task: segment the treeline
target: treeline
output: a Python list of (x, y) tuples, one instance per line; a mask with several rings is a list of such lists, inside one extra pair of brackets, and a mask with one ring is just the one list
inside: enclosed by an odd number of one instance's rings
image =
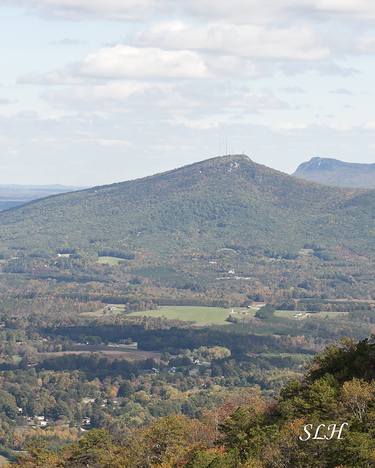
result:
[(339, 301), (316, 298), (305, 299), (293, 300), (280, 303), (276, 306), (280, 310), (302, 311), (311, 312), (344, 312), (367, 311), (375, 311), (375, 301), (367, 301), (345, 300)]
[(62, 294), (58, 297), (60, 297), (68, 299), (72, 299), (83, 302), (94, 302), (92, 301), (100, 302), (104, 304), (120, 304), (125, 306), (125, 310), (131, 311), (146, 310), (151, 310), (156, 308), (157, 306), (154, 301), (143, 297), (138, 297), (134, 294), (124, 295), (116, 295), (106, 294), (90, 293), (72, 292)]
[(148, 359), (137, 362), (132, 362), (125, 360), (112, 360), (102, 357), (98, 354), (92, 354), (88, 356), (77, 354), (71, 354), (44, 360), (37, 365), (37, 370), (72, 371), (78, 370), (82, 372), (89, 378), (98, 378), (102, 379), (111, 376), (120, 376), (124, 378), (132, 379), (139, 375), (140, 371), (151, 369), (158, 364), (152, 359)]
[(138, 347), (142, 350), (177, 353), (181, 350), (198, 348), (202, 346), (223, 346), (231, 350), (232, 354), (239, 357), (243, 356), (250, 352), (264, 352), (268, 350), (275, 352), (288, 352), (292, 350), (309, 353), (311, 349), (299, 341), (294, 344), (292, 339), (288, 337), (269, 335), (246, 334), (241, 332), (227, 331), (223, 328), (218, 329), (212, 328), (204, 328), (196, 329), (188, 328), (146, 329), (141, 325), (97, 325), (93, 325), (52, 328), (44, 330), (47, 335), (65, 337), (77, 342), (84, 342), (98, 336), (102, 342), (117, 342), (129, 338), (138, 343)]

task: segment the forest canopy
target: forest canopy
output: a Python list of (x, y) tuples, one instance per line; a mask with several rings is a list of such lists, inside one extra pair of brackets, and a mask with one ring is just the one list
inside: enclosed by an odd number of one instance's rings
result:
[[(20, 458), (16, 465), (27, 467), (47, 466), (56, 467), (161, 467), (187, 467), (191, 468), (226, 467), (251, 467), (268, 468), (284, 466), (289, 467), (369, 467), (375, 464), (375, 346), (367, 340), (356, 342), (345, 338), (338, 344), (327, 347), (325, 351), (315, 357), (303, 379), (291, 381), (284, 387), (276, 400), (265, 399), (260, 393), (254, 390), (240, 397), (229, 399), (219, 406), (203, 413), (199, 419), (178, 415), (170, 415), (129, 433), (126, 437), (106, 430), (92, 430), (76, 442), (57, 449), (48, 439), (34, 441), (29, 445), (28, 453)], [(303, 428), (308, 423), (312, 425), (338, 423), (348, 425), (341, 439), (302, 441)]]

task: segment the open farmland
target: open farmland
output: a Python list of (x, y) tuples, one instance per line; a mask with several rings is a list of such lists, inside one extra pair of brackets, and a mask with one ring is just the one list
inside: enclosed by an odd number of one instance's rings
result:
[(160, 353), (140, 350), (129, 346), (116, 346), (94, 345), (76, 345), (71, 350), (56, 352), (41, 353), (39, 357), (42, 359), (54, 358), (69, 355), (89, 355), (95, 353), (103, 356), (110, 360), (117, 359), (123, 359), (131, 361), (138, 361), (146, 359), (153, 359), (159, 362), (160, 358)]
[(113, 266), (116, 266), (125, 261), (124, 260), (124, 259), (118, 257), (108, 256), (99, 256), (97, 262), (101, 264)]
[(168, 319), (185, 321), (189, 322), (193, 322), (198, 325), (221, 325), (228, 324), (225, 319), (229, 316), (231, 309), (217, 307), (185, 306), (164, 306), (166, 307), (161, 307), (155, 310), (133, 312), (127, 315), (134, 316), (163, 317)]
[(329, 318), (331, 319), (336, 318), (340, 316), (347, 315), (347, 312), (316, 312), (312, 313), (304, 311), (294, 311), (282, 310), (278, 310), (274, 312), (276, 317), (292, 319), (308, 319), (306, 318), (319, 319)]

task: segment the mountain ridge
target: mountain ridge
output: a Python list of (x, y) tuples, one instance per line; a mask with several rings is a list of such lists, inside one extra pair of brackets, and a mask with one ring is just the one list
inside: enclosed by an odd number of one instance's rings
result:
[(299, 165), (293, 176), (314, 182), (333, 186), (349, 188), (354, 188), (375, 189), (375, 163), (351, 163), (332, 158), (327, 158), (315, 157), (310, 160)]
[(355, 247), (370, 248), (370, 239), (356, 227), (357, 221), (370, 228), (372, 222), (371, 211), (375, 204), (375, 192), (361, 199), (363, 191), (325, 187), (301, 180), (254, 162), (244, 155), (220, 156), (144, 178), (48, 197), (0, 214), (0, 249), (28, 251), (35, 249), (54, 251), (66, 246), (94, 254), (104, 246), (168, 255), (180, 249), (214, 249), (226, 243), (237, 243), (246, 247), (256, 245), (281, 249), (300, 248), (306, 243), (315, 241), (327, 244), (341, 240), (347, 246), (351, 234)]
[[(245, 301), (246, 297), (271, 297), (275, 295), (291, 294), (296, 285), (312, 285), (323, 294), (334, 297), (350, 295), (365, 297), (373, 291), (372, 279), (375, 256), (375, 190), (344, 189), (325, 186), (305, 181), (258, 164), (243, 156), (226, 156), (207, 160), (144, 178), (45, 198), (0, 214), (0, 266), (6, 280), (15, 281), (14, 273), (22, 281), (38, 279), (40, 288), (56, 287), (60, 294), (70, 294), (78, 289), (85, 295), (99, 290), (108, 295), (116, 291), (119, 296), (131, 280), (147, 289), (149, 296), (161, 301), (185, 297), (202, 301), (199, 290), (209, 287), (211, 298), (225, 295)], [(299, 290), (298, 294), (303, 296), (307, 291)], [(78, 283), (70, 284), (74, 276)]]

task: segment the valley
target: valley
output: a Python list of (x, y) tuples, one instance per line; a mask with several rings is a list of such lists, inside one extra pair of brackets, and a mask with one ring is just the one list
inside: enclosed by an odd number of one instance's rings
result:
[(216, 158), (143, 179), (45, 198), (0, 214), (0, 358), (2, 407), (0, 404), (1, 453), (12, 459), (38, 436), (55, 438), (58, 445), (79, 439), (84, 431), (107, 428), (113, 433), (129, 434), (161, 418), (177, 414), (196, 419), (244, 392), (259, 392), (266, 398), (275, 397), (289, 380), (301, 377), (306, 367), (328, 345), (347, 336), (359, 341), (371, 335), (375, 321), (375, 267), (374, 222), (375, 192), (319, 186), (261, 166), (242, 155)]

